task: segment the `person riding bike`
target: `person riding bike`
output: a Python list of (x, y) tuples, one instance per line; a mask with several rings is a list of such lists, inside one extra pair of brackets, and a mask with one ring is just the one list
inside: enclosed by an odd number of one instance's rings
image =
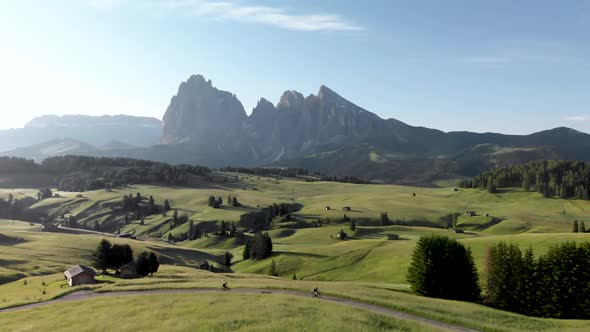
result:
[(314, 288), (313, 292), (313, 296), (314, 298), (318, 298), (320, 296), (319, 289), (320, 288), (315, 287), (317, 288)]
[(224, 291), (229, 291), (230, 289), (226, 281), (222, 286)]

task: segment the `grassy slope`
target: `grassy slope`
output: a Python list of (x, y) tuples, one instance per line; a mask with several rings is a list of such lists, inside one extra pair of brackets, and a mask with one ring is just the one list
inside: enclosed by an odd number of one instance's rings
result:
[[(535, 193), (524, 193), (517, 190), (505, 190), (496, 196), (477, 190), (453, 191), (449, 188), (439, 189), (329, 183), (313, 183), (252, 177), (243, 179), (239, 184), (226, 183), (210, 184), (200, 189), (141, 186), (107, 193), (102, 191), (84, 193), (84, 199), (75, 198), (76, 193), (59, 193), (65, 197), (45, 200), (33, 206), (33, 210), (58, 214), (67, 209), (92, 223), (108, 215), (111, 207), (119, 203), (122, 195), (139, 191), (144, 195), (154, 195), (158, 203), (170, 198), (174, 207), (198, 222), (209, 225), (217, 220), (238, 221), (241, 214), (254, 210), (257, 205), (265, 206), (274, 202), (296, 202), (305, 206), (296, 216), (307, 220), (343, 218), (342, 206), (352, 206), (354, 211), (347, 214), (357, 220), (378, 218), (381, 212), (387, 211), (391, 219), (418, 220), (424, 223), (447, 225), (441, 218), (455, 211), (475, 210), (480, 216), (475, 217), (460, 216), (458, 226), (469, 231), (465, 234), (456, 234), (443, 229), (397, 226), (361, 226), (351, 240), (342, 242), (329, 238), (342, 229), (353, 235), (345, 224), (339, 225), (332, 222), (329, 226), (315, 229), (282, 229), (272, 231), (277, 269), (280, 275), (289, 279), (295, 274), (306, 281), (280, 281), (281, 288), (310, 287), (324, 280), (341, 282), (320, 284), (334, 293), (394, 307), (402, 305), (404, 309), (428, 316), (486, 329), (498, 326), (494, 319), (501, 319), (505, 330), (547, 329), (554, 330), (579, 326), (589, 327), (579, 322), (564, 322), (526, 318), (468, 304), (420, 298), (397, 292), (384, 292), (383, 289), (407, 290), (405, 275), (416, 239), (421, 235), (442, 234), (458, 238), (472, 248), (481, 273), (487, 246), (499, 241), (518, 242), (523, 248), (532, 245), (538, 255), (551, 246), (567, 240), (584, 241), (590, 239), (590, 234), (570, 234), (573, 219), (583, 220), (590, 207), (590, 202), (571, 200), (545, 199)], [(87, 259), (101, 237), (94, 235), (45, 234), (30, 232), (28, 224), (6, 221), (0, 223), (0, 233), (12, 237), (22, 237), (24, 242), (8, 246), (0, 244), (0, 283), (21, 278), (24, 274), (37, 275), (58, 272), (72, 263)], [(234, 271), (242, 273), (267, 273), (271, 260), (259, 262), (240, 262), (243, 239), (226, 239), (211, 237), (174, 246), (149, 242), (130, 241), (137, 246), (143, 246), (171, 257), (169, 263), (191, 265), (208, 254), (218, 257), (226, 250), (232, 250), (235, 256)], [(105, 286), (115, 289), (123, 287), (217, 287), (219, 280), (209, 283), (202, 281), (203, 276), (188, 276), (186, 282), (179, 282), (177, 272), (169, 281), (159, 280), (154, 285), (116, 284)], [(164, 226), (168, 217), (156, 216), (146, 219), (146, 225), (132, 224), (125, 228), (140, 234), (165, 235)], [(225, 201), (228, 195), (237, 196), (246, 207), (239, 209), (212, 209), (206, 206), (208, 195), (221, 196)], [(240, 279), (239, 286), (256, 287), (271, 285), (268, 279), (237, 274), (220, 277)], [(63, 291), (47, 287), (34, 289), (25, 302), (49, 297)], [(386, 241), (386, 234), (401, 234), (400, 241)], [(45, 284), (58, 284), (61, 276), (57, 275)], [(3, 303), (14, 303), (8, 295)], [(9, 294), (6, 287), (1, 289), (0, 294)], [(336, 209), (331, 211), (323, 209), (328, 205)], [(21, 285), (20, 281), (2, 286)], [(188, 248), (207, 248), (196, 251)], [(488, 212), (492, 217), (481, 216)]]
[[(570, 232), (572, 220), (585, 218), (590, 210), (590, 201), (544, 199), (539, 193), (527, 193), (514, 189), (508, 189), (498, 194), (490, 194), (484, 191), (472, 189), (455, 192), (448, 188), (418, 188), (388, 185), (361, 185), (327, 182), (310, 183), (302, 181), (251, 177), (242, 179), (237, 183), (203, 183), (201, 188), (176, 188), (149, 186), (139, 186), (115, 190), (111, 193), (100, 191), (84, 193), (84, 199), (76, 198), (77, 193), (59, 193), (64, 197), (45, 200), (31, 207), (35, 211), (59, 215), (68, 209), (89, 225), (93, 225), (95, 219), (102, 223), (104, 218), (112, 213), (111, 207), (119, 205), (124, 194), (140, 192), (145, 196), (153, 195), (159, 205), (168, 198), (181, 215), (185, 214), (195, 221), (204, 222), (225, 220), (237, 222), (242, 214), (255, 211), (259, 205), (264, 206), (277, 202), (299, 203), (304, 206), (297, 217), (310, 221), (318, 219), (340, 220), (343, 216), (342, 207), (350, 205), (353, 209), (347, 216), (360, 220), (378, 219), (381, 212), (387, 212), (392, 220), (397, 219), (424, 225), (435, 225), (446, 226), (445, 217), (452, 213), (472, 210), (481, 215), (490, 214), (491, 218), (479, 217), (472, 218), (461, 216), (459, 222), (465, 229), (483, 231), (489, 234), (510, 234), (526, 232)], [(142, 226), (136, 222), (125, 229), (139, 235), (147, 233), (158, 236), (164, 235), (167, 230), (165, 222), (171, 218), (158, 215), (146, 219), (146, 225)], [(209, 195), (220, 196), (226, 201), (228, 195), (236, 196), (245, 207), (239, 209), (228, 207), (221, 209), (213, 209), (206, 206)], [(332, 206), (332, 211), (325, 211), (326, 206)]]
[[(395, 319), (348, 307), (340, 304), (322, 303), (312, 299), (303, 299), (285, 295), (231, 294), (200, 294), (196, 296), (186, 295), (175, 295), (163, 296), (153, 295), (85, 300), (81, 306), (64, 303), (34, 310), (34, 316), (30, 312), (20, 312), (0, 315), (3, 329), (14, 331), (78, 331), (82, 330), (103, 331), (113, 330), (130, 331), (229, 331), (307, 331), (311, 330), (324, 331), (434, 331), (416, 323)], [(80, 320), (80, 317), (91, 317), (93, 320)], [(61, 319), (53, 319), (59, 315)], [(113, 306), (119, 310), (113, 311)]]
[[(419, 297), (398, 291), (398, 287), (384, 284), (369, 284), (345, 282), (318, 282), (296, 281), (257, 275), (237, 274), (216, 274), (184, 267), (176, 267), (165, 265), (154, 277), (136, 280), (121, 280), (110, 277), (99, 277), (102, 283), (94, 287), (95, 291), (104, 292), (129, 290), (219, 288), (223, 282), (228, 282), (232, 288), (251, 288), (290, 289), (308, 292), (314, 287), (319, 287), (324, 294), (330, 294), (379, 305), (459, 325), (486, 331), (587, 331), (590, 327), (590, 322), (586, 321), (541, 319), (522, 316), (496, 310), (475, 304)], [(80, 321), (79, 317), (93, 317), (93, 321), (98, 321), (103, 309), (95, 307), (94, 303), (108, 303), (108, 309), (111, 314), (126, 313), (130, 310), (137, 314), (146, 311), (161, 313), (165, 318), (169, 314), (176, 314), (177, 319), (190, 321), (192, 316), (201, 317), (202, 311), (185, 312), (181, 305), (170, 305), (166, 300), (171, 298), (189, 306), (201, 303), (202, 295), (188, 295), (179, 296), (165, 295), (147, 297), (127, 298), (120, 303), (113, 300), (90, 300), (83, 305), (60, 304), (43, 308), (38, 308), (21, 312), (0, 314), (0, 321), (7, 326), (21, 327), (26, 331), (38, 327), (43, 329), (42, 320), (35, 317), (47, 317), (67, 308), (76, 311), (76, 315), (69, 315), (68, 323), (75, 327), (93, 322)], [(1, 300), (0, 307), (52, 298), (71, 289), (59, 287), (66, 282), (58, 275), (39, 277), (28, 277), (26, 285), (21, 281), (0, 285)], [(210, 319), (219, 324), (226, 324), (233, 320), (231, 315), (240, 315), (238, 311), (252, 313), (258, 310), (265, 310), (266, 303), (276, 303), (266, 296), (263, 301), (241, 302), (235, 310), (228, 310), (232, 307), (206, 301), (218, 315)], [(320, 310), (324, 305), (317, 306), (306, 299), (279, 296), (275, 298), (289, 298), (289, 302), (293, 307)], [(295, 314), (293, 321), (287, 322), (295, 327), (306, 323), (308, 317)], [(247, 321), (237, 328), (258, 327), (256, 321)], [(152, 315), (146, 321), (159, 326), (153, 319), (159, 315)], [(340, 308), (340, 319), (346, 316), (341, 312), (348, 312), (347, 308)], [(144, 303), (149, 303), (150, 309), (142, 310)], [(363, 325), (362, 331), (368, 329), (372, 325)], [(98, 316), (91, 315), (98, 309)], [(344, 330), (352, 330), (344, 326), (340, 326)], [(326, 305), (327, 310), (331, 310), (332, 306)], [(330, 317), (332, 313), (324, 313)], [(391, 328), (386, 324), (385, 329)]]
[[(87, 235), (81, 235), (57, 233), (43, 233), (38, 231), (38, 227), (30, 226), (26, 223), (16, 221), (0, 220), (0, 233), (12, 239), (18, 239), (18, 243), (0, 243), (0, 284), (4, 282), (17, 279), (23, 276), (43, 275), (61, 272), (73, 265), (90, 263), (91, 254), (103, 237), (91, 234)], [(199, 250), (166, 244), (161, 242), (139, 241), (124, 239), (108, 238), (113, 243), (130, 244), (136, 254), (142, 251), (148, 250), (156, 252), (161, 258), (162, 263), (182, 265), (195, 266), (202, 260), (221, 261), (223, 251), (213, 250)]]

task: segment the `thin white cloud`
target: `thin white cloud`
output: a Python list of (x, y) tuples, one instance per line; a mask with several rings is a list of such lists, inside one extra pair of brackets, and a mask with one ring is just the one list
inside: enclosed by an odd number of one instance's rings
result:
[(590, 116), (586, 115), (575, 115), (573, 116), (567, 116), (563, 119), (564, 121), (577, 122), (583, 122), (590, 121)]
[(282, 8), (268, 6), (248, 5), (244, 5), (231, 1), (186, 0), (164, 0), (164, 6), (168, 9), (188, 12), (196, 16), (245, 23), (262, 24), (272, 26), (283, 29), (299, 31), (357, 31), (364, 29), (360, 26), (350, 22), (338, 15), (334, 14), (294, 14)]
[(110, 9), (115, 7), (120, 4), (123, 0), (88, 0), (88, 4), (92, 7), (100, 9)]

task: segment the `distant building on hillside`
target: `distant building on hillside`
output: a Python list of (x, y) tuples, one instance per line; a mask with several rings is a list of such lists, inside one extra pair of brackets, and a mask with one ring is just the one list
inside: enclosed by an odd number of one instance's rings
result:
[(353, 209), (350, 207), (345, 207), (344, 206), (343, 211), (348, 211), (349, 212)]
[(85, 284), (92, 284), (96, 283), (95, 276), (96, 278), (97, 274), (92, 268), (82, 265), (77, 265), (64, 272), (65, 277), (68, 280), (68, 284), (72, 287)]
[(398, 240), (400, 236), (397, 234), (388, 234), (388, 240)]

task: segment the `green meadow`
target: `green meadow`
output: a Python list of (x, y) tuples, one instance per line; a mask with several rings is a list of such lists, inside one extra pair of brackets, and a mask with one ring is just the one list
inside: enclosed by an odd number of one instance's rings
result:
[[(99, 277), (100, 284), (80, 287), (100, 293), (127, 290), (217, 288), (225, 281), (235, 288), (260, 288), (300, 290), (305, 292), (319, 286), (324, 293), (375, 304), (462, 326), (489, 331), (551, 331), (564, 330), (581, 331), (590, 329), (586, 322), (539, 319), (512, 314), (473, 304), (417, 297), (409, 293), (406, 276), (415, 242), (422, 236), (436, 234), (455, 238), (471, 247), (483, 286), (486, 279), (484, 266), (486, 252), (490, 245), (502, 241), (516, 243), (523, 248), (533, 247), (537, 256), (563, 241), (590, 241), (590, 234), (571, 233), (573, 220), (585, 220), (590, 210), (590, 201), (547, 199), (536, 193), (527, 193), (517, 189), (501, 189), (497, 195), (475, 189), (421, 188), (386, 185), (364, 185), (269, 178), (228, 173), (229, 181), (205, 181), (193, 188), (136, 185), (107, 192), (102, 190), (82, 193), (58, 192), (59, 197), (46, 199), (31, 206), (29, 211), (57, 218), (71, 215), (88, 228), (98, 223), (105, 234), (71, 230), (66, 233), (42, 233), (39, 224), (0, 219), (0, 308), (48, 300), (71, 292), (60, 273), (75, 264), (90, 264), (90, 257), (101, 238), (108, 237), (112, 243), (129, 243), (136, 254), (144, 250), (157, 252), (163, 264), (157, 276), (136, 280), (122, 280), (108, 276)], [(292, 299), (286, 295), (274, 295), (265, 299), (269, 317), (292, 317), (287, 320), (277, 318), (268, 329), (275, 330), (281, 326), (293, 326), (294, 330), (341, 329), (348, 330), (354, 326), (361, 330), (424, 330), (424, 326), (330, 304), (319, 304), (303, 299)], [(231, 323), (222, 313), (243, 310), (227, 328), (242, 330), (265, 330), (257, 320), (247, 318), (256, 308), (250, 295), (234, 294), (220, 297), (209, 295), (142, 296), (137, 298), (153, 298), (164, 326), (176, 316), (189, 317), (185, 308), (171, 308), (165, 304), (170, 297), (203, 314), (201, 324), (210, 331), (217, 324)], [(249, 235), (226, 238), (212, 234), (221, 221), (234, 222), (241, 231), (250, 227), (241, 217), (274, 203), (287, 203), (299, 206), (299, 210), (291, 213), (291, 221), (284, 221), (277, 216), (269, 233), (273, 240), (273, 257), (260, 261), (242, 261), (242, 252)], [(175, 210), (193, 220), (208, 235), (197, 240), (172, 243), (164, 241), (169, 233), (176, 235), (189, 229), (187, 223), (170, 230), (168, 224), (173, 212), (146, 217), (143, 225), (135, 219), (120, 229), (138, 236), (138, 240), (118, 239), (109, 234), (113, 225), (122, 223), (124, 217), (116, 212), (124, 195), (138, 193), (155, 198), (157, 205), (168, 199)], [(92, 299), (77, 307), (77, 316), (92, 312), (102, 316), (106, 302), (114, 302), (122, 316), (131, 312), (141, 315), (142, 309), (130, 298)], [(40, 328), (43, 317), (51, 316), (69, 304), (62, 303), (33, 310), (38, 320), (30, 320), (20, 330), (66, 329), (79, 327), (74, 319)], [(215, 209), (207, 205), (208, 196), (237, 197), (242, 206)], [(0, 321), (15, 329), (26, 312), (0, 313)], [(36, 195), (35, 189), (2, 189), (0, 197), (7, 197), (10, 192), (19, 199)], [(452, 213), (458, 214), (457, 225), (465, 233), (459, 234), (446, 229)], [(197, 270), (198, 265), (203, 259), (215, 264), (219, 273)], [(231, 270), (221, 265), (225, 252), (234, 254)], [(339, 312), (351, 311), (351, 321), (334, 323)], [(388, 213), (392, 225), (380, 225), (380, 214)], [(350, 237), (345, 241), (336, 240), (336, 234), (343, 229)], [(343, 220), (345, 214), (357, 223), (356, 231), (350, 231), (350, 223)], [(190, 317), (179, 329), (189, 329), (197, 324)], [(150, 318), (146, 316), (138, 326), (150, 329)], [(279, 277), (268, 277), (272, 260)], [(307, 321), (310, 306), (320, 316)], [(392, 233), (400, 236), (398, 240), (387, 240)], [(280, 303), (294, 303), (287, 309)], [(467, 211), (475, 212), (475, 216), (466, 216)], [(313, 227), (319, 220), (322, 227)]]

